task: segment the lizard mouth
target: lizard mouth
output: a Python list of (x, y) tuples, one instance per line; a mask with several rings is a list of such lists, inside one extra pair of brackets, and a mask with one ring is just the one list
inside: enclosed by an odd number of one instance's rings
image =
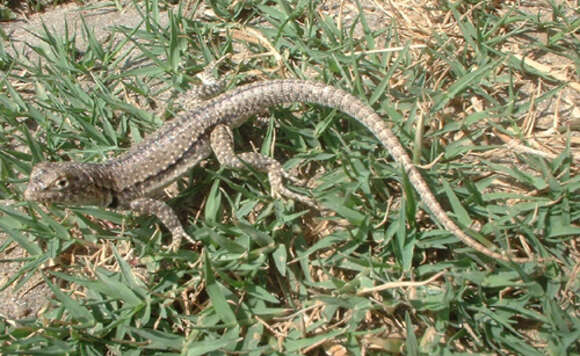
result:
[(42, 193), (34, 189), (33, 190), (30, 186), (24, 191), (23, 195), (24, 199), (28, 201), (42, 201), (43, 199), (44, 198)]
[(30, 201), (34, 201), (44, 203), (51, 203), (56, 201), (60, 201), (63, 199), (64, 195), (58, 192), (44, 191), (39, 190), (28, 187), (24, 192), (23, 196), (25, 200)]
[(45, 204), (49, 203), (75, 205), (91, 205), (109, 207), (116, 207), (118, 204), (118, 200), (114, 194), (110, 191), (101, 192), (98, 194), (88, 188), (82, 192), (78, 192), (77, 194), (65, 193), (61, 191), (35, 189), (32, 187), (27, 187), (23, 194), (24, 200), (42, 203)]

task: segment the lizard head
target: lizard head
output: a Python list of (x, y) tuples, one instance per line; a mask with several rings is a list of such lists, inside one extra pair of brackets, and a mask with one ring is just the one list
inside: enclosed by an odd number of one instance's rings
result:
[(92, 205), (109, 206), (113, 201), (113, 196), (110, 190), (103, 187), (99, 180), (98, 170), (94, 169), (96, 165), (70, 162), (43, 162), (34, 166), (31, 173), (29, 182), (23, 196), (26, 200), (44, 203), (58, 203), (74, 205)]

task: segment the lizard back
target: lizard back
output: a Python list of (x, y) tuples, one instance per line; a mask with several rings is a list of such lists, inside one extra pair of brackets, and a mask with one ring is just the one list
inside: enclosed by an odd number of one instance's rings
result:
[(148, 195), (170, 183), (210, 154), (209, 137), (216, 125), (222, 124), (232, 127), (238, 127), (249, 117), (260, 112), (269, 107), (289, 103), (311, 103), (334, 108), (350, 116), (368, 128), (397, 162), (401, 164), (410, 181), (433, 216), (449, 231), (469, 246), (491, 257), (507, 261), (524, 262), (529, 258), (509, 258), (486, 247), (465, 233), (450, 219), (437, 200), (402, 146), (385, 122), (372, 108), (353, 95), (343, 90), (322, 83), (300, 80), (274, 80), (253, 83), (241, 86), (202, 103), (191, 111), (182, 114), (170, 121), (125, 154), (105, 164), (115, 171), (115, 185), (120, 197), (121, 202)]

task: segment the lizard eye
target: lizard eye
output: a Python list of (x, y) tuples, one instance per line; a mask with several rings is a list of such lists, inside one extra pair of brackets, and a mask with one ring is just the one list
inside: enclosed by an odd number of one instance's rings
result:
[(64, 188), (68, 187), (69, 183), (68, 179), (66, 177), (62, 177), (57, 180), (56, 180), (54, 184), (56, 188), (60, 189), (64, 189)]

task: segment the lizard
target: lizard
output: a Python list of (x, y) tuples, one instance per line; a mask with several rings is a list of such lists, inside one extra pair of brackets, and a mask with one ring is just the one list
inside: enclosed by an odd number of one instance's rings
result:
[(447, 214), (397, 138), (385, 121), (368, 105), (358, 98), (344, 90), (318, 82), (298, 79), (264, 80), (243, 85), (208, 99), (163, 124), (159, 129), (121, 155), (102, 163), (57, 162), (40, 162), (33, 167), (24, 196), (25, 200), (43, 203), (58, 203), (64, 205), (92, 205), (129, 210), (137, 213), (157, 216), (173, 235), (172, 248), (178, 248), (182, 237), (195, 244), (194, 240), (187, 234), (172, 208), (161, 200), (153, 198), (154, 194), (184, 174), (213, 152), (222, 166), (235, 169), (253, 167), (257, 170), (267, 172), (273, 195), (281, 195), (315, 206), (310, 199), (286, 189), (282, 183), (283, 178), (292, 178), (276, 159), (253, 152), (235, 153), (233, 149), (233, 138), (231, 130), (240, 126), (252, 116), (263, 112), (269, 107), (293, 103), (307, 103), (332, 108), (350, 116), (363, 125), (372, 133), (402, 168), (422, 201), (436, 221), (465, 244), (488, 257), (504, 261), (522, 263), (532, 259), (511, 256), (491, 250), (463, 231)]

